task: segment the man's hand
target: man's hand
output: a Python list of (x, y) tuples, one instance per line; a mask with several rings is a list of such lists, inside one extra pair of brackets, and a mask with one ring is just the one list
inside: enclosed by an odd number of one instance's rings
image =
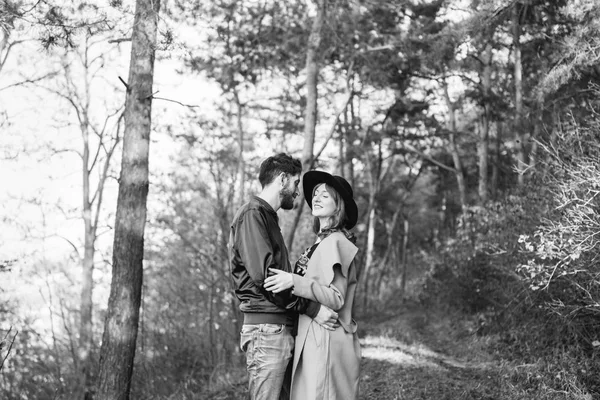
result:
[(264, 284), (264, 288), (268, 291), (275, 293), (279, 293), (289, 288), (293, 287), (293, 274), (277, 269), (269, 268), (269, 272), (275, 274), (270, 276), (265, 279)]
[(338, 317), (338, 313), (327, 307), (321, 304), (318, 314), (315, 316), (314, 321), (315, 321), (326, 329), (332, 331), (339, 327), (339, 323), (337, 321)]

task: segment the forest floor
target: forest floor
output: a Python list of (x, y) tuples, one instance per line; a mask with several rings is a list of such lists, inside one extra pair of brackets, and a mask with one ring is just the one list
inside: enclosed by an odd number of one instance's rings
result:
[[(441, 313), (433, 315), (415, 306), (408, 306), (379, 316), (359, 321), (362, 357), (360, 391), (360, 400), (505, 400), (564, 400), (568, 399), (593, 400), (589, 394), (554, 390), (544, 383), (543, 372), (538, 364), (525, 364), (506, 361), (493, 354), (490, 344), (492, 338), (476, 335), (473, 325)], [(243, 380), (203, 397), (209, 400), (220, 400), (247, 399), (246, 388), (247, 381)]]
[(433, 315), (419, 308), (408, 307), (394, 315), (373, 319), (361, 333), (362, 355), (360, 398), (364, 400), (416, 400), (420, 399), (437, 400), (481, 400), (534, 399), (539, 398), (516, 385), (523, 379), (515, 379), (515, 375), (529, 374), (530, 365), (511, 366), (507, 363), (497, 359), (490, 353), (488, 339), (476, 335), (474, 326), (462, 321), (457, 321), (446, 315)]

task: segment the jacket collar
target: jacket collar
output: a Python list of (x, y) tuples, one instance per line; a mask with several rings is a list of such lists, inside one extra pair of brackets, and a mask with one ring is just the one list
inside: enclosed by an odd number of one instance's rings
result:
[(252, 195), (250, 200), (266, 210), (267, 211), (277, 217), (277, 215), (276, 211), (272, 208), (270, 204), (263, 199), (255, 195)]

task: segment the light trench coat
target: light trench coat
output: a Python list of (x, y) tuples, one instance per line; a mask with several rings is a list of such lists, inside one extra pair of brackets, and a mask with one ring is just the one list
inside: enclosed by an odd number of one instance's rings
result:
[(294, 284), (293, 292), (296, 296), (313, 300), (338, 312), (340, 325), (335, 331), (326, 330), (312, 319), (304, 315), (299, 316), (298, 326), (293, 363), (291, 400), (352, 400), (358, 398), (358, 390), (360, 357), (360, 348), (357, 332), (357, 324), (352, 318), (352, 308), (357, 281), (356, 270), (353, 260), (359, 249), (340, 232), (334, 232), (321, 241), (308, 262), (305, 277), (293, 274)]

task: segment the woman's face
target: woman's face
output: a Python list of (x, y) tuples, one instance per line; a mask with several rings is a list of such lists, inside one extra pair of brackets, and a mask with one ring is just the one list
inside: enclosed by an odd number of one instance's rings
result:
[(335, 214), (337, 207), (336, 203), (332, 194), (327, 191), (325, 184), (320, 184), (315, 188), (312, 200), (312, 215), (321, 219), (329, 218)]

